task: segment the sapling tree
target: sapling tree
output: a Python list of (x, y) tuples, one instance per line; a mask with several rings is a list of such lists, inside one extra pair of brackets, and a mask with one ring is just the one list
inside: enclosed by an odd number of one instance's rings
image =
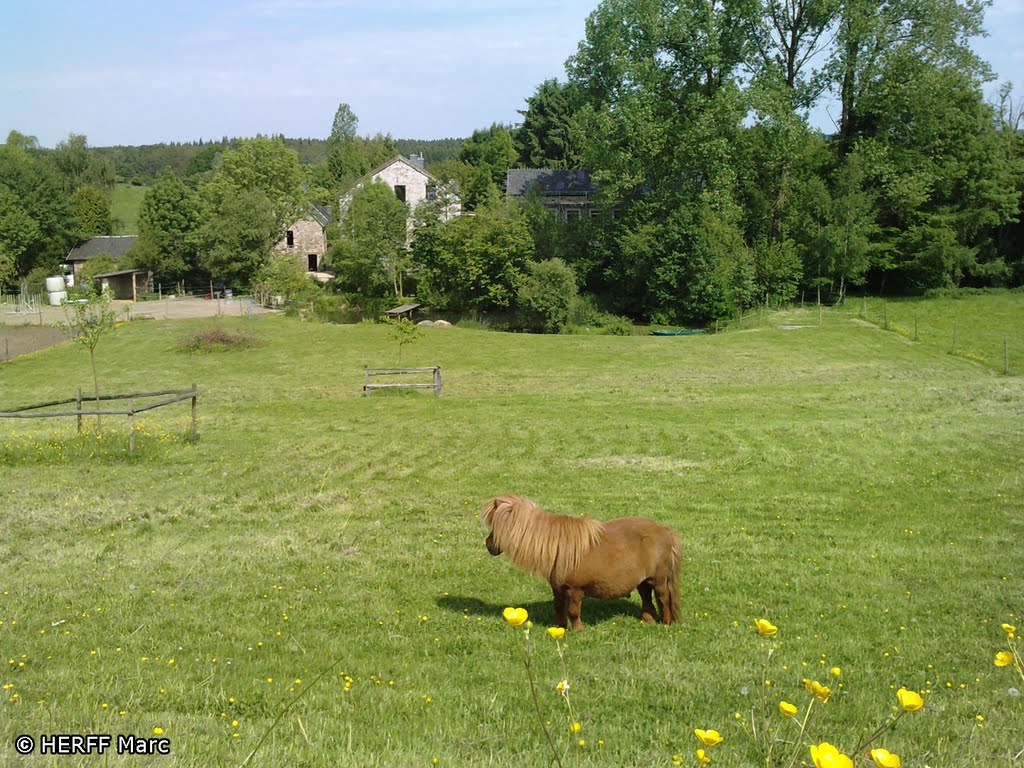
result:
[(401, 366), (402, 362), (402, 351), (404, 346), (414, 342), (423, 336), (423, 330), (406, 317), (401, 317), (396, 319), (388, 317), (384, 319), (389, 327), (389, 337), (399, 345), (399, 356), (398, 365)]
[[(61, 328), (72, 337), (73, 341), (86, 347), (89, 352), (97, 409), (99, 409), (100, 395), (95, 357), (95, 350), (101, 339), (116, 327), (117, 311), (113, 308), (111, 295), (106, 291), (101, 291), (96, 295), (91, 296), (87, 302), (64, 303), (66, 321), (60, 324)], [(101, 418), (97, 415), (97, 426)]]

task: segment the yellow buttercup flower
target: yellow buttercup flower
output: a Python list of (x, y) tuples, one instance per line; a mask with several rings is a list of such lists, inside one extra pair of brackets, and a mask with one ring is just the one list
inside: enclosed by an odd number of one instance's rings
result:
[(834, 746), (827, 742), (823, 742), (818, 745), (811, 745), (810, 750), (810, 754), (815, 768), (853, 768), (853, 761), (847, 756), (843, 754)]
[(767, 619), (760, 618), (755, 620), (755, 626), (759, 635), (766, 637), (773, 637), (778, 631), (778, 627), (774, 625)]
[(723, 738), (719, 732), (713, 729), (707, 730), (699, 729), (695, 729), (694, 733), (704, 746), (708, 747), (712, 747), (722, 742)]
[(897, 697), (901, 708), (907, 712), (913, 712), (922, 708), (924, 703), (922, 697), (916, 692), (902, 688), (897, 691)]
[(559, 694), (566, 695), (570, 689), (570, 685), (568, 680), (564, 679), (556, 683), (555, 689)]
[(575, 721), (569, 726), (569, 730), (573, 733), (579, 733), (582, 728), (581, 722)]
[(1013, 654), (1009, 651), (1001, 651), (996, 654), (994, 664), (998, 667), (1005, 667), (1013, 663)]
[(840, 667), (834, 665), (830, 671), (831, 676), (836, 677), (840, 677), (842, 673)]
[(696, 757), (698, 762), (702, 764), (709, 764), (713, 761), (707, 754), (705, 749), (699, 747), (696, 751)]
[(874, 762), (877, 768), (901, 768), (901, 761), (898, 755), (891, 753), (881, 748), (871, 749), (870, 755)]
[(503, 611), (503, 617), (511, 626), (516, 627), (521, 625), (527, 621), (528, 617), (528, 612), (523, 608), (506, 607)]
[(1006, 632), (1009, 637), (1014, 637), (1016, 630), (1016, 626), (1006, 623), (1000, 624), (1004, 632)]
[(795, 716), (799, 709), (794, 705), (785, 701), (780, 701), (779, 706), (780, 714), (788, 718)]
[(558, 640), (565, 636), (565, 628), (559, 627), (552, 627), (548, 628), (547, 632), (552, 639)]
[(816, 698), (822, 704), (826, 703), (830, 700), (831, 691), (829, 687), (823, 685), (817, 681), (813, 681), (805, 678), (803, 682), (806, 691)]

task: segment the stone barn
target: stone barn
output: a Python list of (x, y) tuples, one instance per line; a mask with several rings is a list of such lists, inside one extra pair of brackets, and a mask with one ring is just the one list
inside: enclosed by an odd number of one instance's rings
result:
[(319, 279), (325, 279), (330, 277), (325, 271), (324, 263), (327, 247), (325, 230), (332, 219), (329, 209), (314, 204), (307, 216), (293, 223), (284, 236), (272, 249), (273, 253), (292, 255), (305, 270)]

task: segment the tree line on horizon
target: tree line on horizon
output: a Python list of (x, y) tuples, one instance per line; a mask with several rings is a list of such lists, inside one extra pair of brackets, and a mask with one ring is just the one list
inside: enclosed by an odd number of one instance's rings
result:
[[(571, 305), (656, 323), (707, 323), (763, 304), (778, 305), (805, 293), (840, 302), (849, 290), (907, 294), (956, 287), (1024, 285), (1022, 107), (1007, 82), (993, 104), (981, 92), (990, 72), (968, 44), (981, 31), (985, 3), (954, 0), (686, 0), (605, 0), (587, 17), (585, 37), (566, 65), (565, 78), (544, 81), (527, 99), (520, 124), (480, 128), (468, 138), (432, 142), (358, 136), (356, 116), (342, 103), (326, 140), (277, 137), (141, 147), (92, 148), (78, 135), (48, 151), (15, 130), (0, 153), (0, 282), (12, 282), (63, 257), (74, 240), (110, 228), (101, 202), (115, 181), (147, 183), (135, 260), (168, 281), (199, 274), (242, 284), (267, 278), (268, 252), (290, 222), (310, 202), (332, 205), (366, 173), (397, 154), (423, 154), (432, 175), (457, 187), (466, 216), (447, 221), (434, 210), (444, 199), (415, 212), (375, 185), (364, 185), (329, 232), (336, 291), (373, 300), (408, 293), (443, 311), (507, 314), (521, 327), (552, 330), (567, 323)], [(597, 186), (596, 216), (559, 221), (535, 193), (513, 202), (504, 198), (505, 175), (510, 167), (585, 168)], [(823, 135), (808, 124), (808, 113), (825, 98), (838, 105), (835, 134)], [(412, 238), (400, 236), (413, 215)]]

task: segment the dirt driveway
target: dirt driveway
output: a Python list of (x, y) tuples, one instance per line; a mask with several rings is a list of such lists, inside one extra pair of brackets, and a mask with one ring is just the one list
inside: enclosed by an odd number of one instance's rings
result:
[[(0, 304), (0, 362), (59, 343), (68, 338), (56, 325), (66, 320), (64, 307), (38, 306), (36, 311), (17, 312), (13, 305)], [(224, 316), (243, 317), (273, 312), (257, 305), (250, 297), (216, 300), (189, 297), (182, 299), (166, 299), (142, 302), (122, 301), (112, 302), (118, 311), (129, 318), (182, 319)]]

